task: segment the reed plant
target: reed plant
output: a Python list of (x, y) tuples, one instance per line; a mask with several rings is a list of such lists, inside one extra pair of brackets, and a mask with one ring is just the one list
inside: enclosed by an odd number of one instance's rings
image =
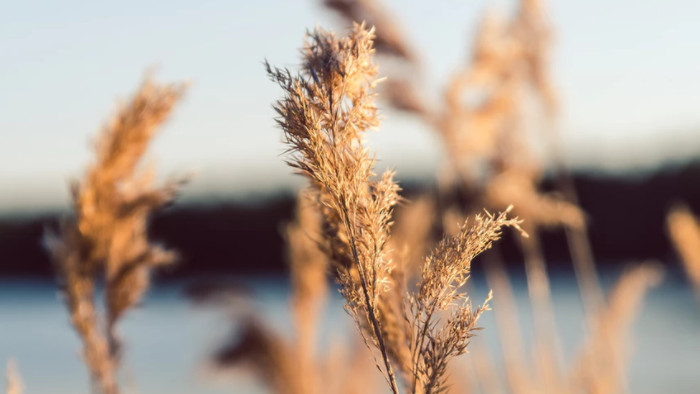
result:
[[(472, 53), (465, 65), (460, 66), (443, 91), (443, 102), (428, 99), (435, 96), (423, 82), (420, 57), (396, 19), (377, 2), (347, 0), (322, 2), (350, 23), (362, 18), (375, 25), (384, 45), (376, 50), (387, 60), (389, 81), (382, 92), (387, 103), (397, 110), (408, 112), (432, 127), (443, 141), (447, 165), (438, 175), (437, 207), (441, 208), (435, 217), (446, 231), (456, 233), (460, 229), (453, 223), (484, 206), (499, 210), (515, 203), (517, 214), (525, 220), (524, 228), (531, 236), (521, 241), (535, 326), (534, 365), (528, 365), (517, 330), (512, 329), (518, 325), (510, 283), (498, 254), (487, 256), (487, 272), (491, 284), (498, 289), (497, 321), (509, 329), (500, 330), (509, 390), (515, 392), (563, 392), (576, 389), (564, 368), (552, 306), (551, 292), (538, 232), (554, 228), (563, 228), (566, 234), (586, 311), (588, 336), (602, 335), (598, 321), (601, 314), (609, 313), (617, 293), (612, 293), (606, 302), (600, 286), (588, 239), (586, 216), (578, 205), (575, 190), (562, 163), (556, 127), (559, 104), (548, 66), (551, 49), (552, 30), (546, 18), (543, 3), (538, 0), (521, 0), (513, 17), (506, 17), (493, 13), (486, 14), (477, 30)], [(538, 188), (544, 170), (535, 147), (543, 141), (551, 149), (560, 182), (560, 193), (545, 193)], [(623, 358), (618, 357), (619, 365), (606, 371), (609, 377), (617, 372), (616, 382), (624, 381)], [(640, 269), (638, 276), (649, 278), (659, 274), (652, 268)], [(617, 392), (623, 384), (613, 384), (601, 392)], [(626, 332), (621, 322), (616, 332)], [(631, 289), (624, 285), (625, 275), (619, 285), (624, 289)], [(644, 294), (628, 290), (624, 294)]]
[[(284, 337), (253, 313), (238, 317), (242, 327), (237, 338), (213, 355), (218, 367), (245, 362), (274, 392), (288, 394), (353, 393), (383, 391), (367, 380), (367, 358), (371, 358), (391, 391), (425, 394), (464, 391), (531, 393), (618, 393), (627, 391), (625, 371), (631, 352), (630, 329), (647, 290), (659, 281), (661, 272), (655, 264), (644, 263), (626, 271), (606, 297), (601, 289), (587, 237), (588, 223), (565, 172), (560, 192), (544, 192), (540, 187), (544, 167), (533, 148), (532, 129), (545, 131), (544, 138), (559, 156), (556, 132), (559, 103), (547, 66), (552, 32), (539, 0), (521, 0), (519, 9), (510, 19), (486, 14), (477, 32), (473, 53), (443, 88), (442, 99), (432, 103), (420, 80), (420, 57), (395, 18), (378, 2), (367, 0), (324, 0), (324, 4), (353, 24), (344, 37), (319, 28), (307, 33), (298, 73), (264, 64), (268, 75), (284, 92), (274, 106), (287, 150), (287, 163), (310, 183), (298, 196), (295, 219), (283, 228), (291, 277), (292, 336)], [(82, 342), (82, 356), (97, 393), (118, 394), (123, 344), (116, 328), (125, 314), (139, 303), (148, 289), (151, 271), (176, 262), (177, 254), (148, 238), (148, 220), (152, 213), (171, 203), (184, 179), (175, 179), (154, 187), (155, 170), (143, 167), (143, 158), (154, 136), (185, 92), (184, 84), (158, 84), (147, 78), (129, 101), (122, 105), (97, 138), (95, 157), (81, 180), (72, 183), (72, 216), (65, 218), (56, 231), (46, 231), (44, 243), (54, 262), (72, 324)], [(393, 170), (375, 174), (375, 157), (365, 143), (367, 131), (380, 127), (376, 98), (382, 98), (397, 110), (407, 111), (433, 128), (443, 142), (447, 164), (439, 175), (436, 197), (424, 195), (411, 202), (403, 199)], [(586, 311), (587, 330), (575, 359), (568, 366), (561, 358), (546, 265), (539, 233), (554, 228), (565, 230)], [(486, 348), (476, 347), (470, 361), (476, 381), (463, 381), (456, 358), (468, 352), (482, 314), (491, 308), (492, 292), (475, 306), (468, 290), (472, 262), (482, 254), (488, 283), (495, 291), (495, 314), (504, 363), (500, 372)], [(487, 254), (507, 226), (518, 231), (535, 325), (534, 347), (529, 358), (523, 345), (512, 286), (497, 250)], [(347, 355), (343, 348), (321, 349), (317, 347), (323, 308), (329, 296), (328, 274), (334, 278), (365, 349)], [(669, 216), (669, 230), (693, 282), (700, 289), (700, 227), (688, 210), (674, 209)], [(9, 364), (7, 393), (18, 394), (23, 390), (18, 374)], [(391, 58), (387, 81), (379, 77), (376, 57)], [(538, 124), (527, 124), (528, 114), (534, 104)], [(463, 99), (468, 95), (480, 97), (474, 102)]]
[[(322, 216), (325, 247), (346, 304), (346, 309), (355, 322), (367, 347), (374, 350), (376, 364), (394, 393), (399, 393), (400, 380), (395, 371), (401, 371), (406, 386), (411, 392), (430, 393), (444, 392), (448, 361), (465, 352), (479, 317), (488, 307), (489, 296), (481, 306), (474, 308), (463, 288), (469, 277), (471, 261), (501, 236), (500, 229), (506, 225), (520, 229), (518, 219), (507, 219), (506, 214), (510, 208), (498, 215), (477, 215), (473, 223), (464, 223), (456, 235), (445, 237), (424, 260), (419, 279), (415, 286), (398, 295), (398, 302), (387, 301), (393, 289), (404, 289), (392, 274), (401, 268), (401, 262), (392, 260), (387, 247), (393, 222), (392, 211), (400, 200), (398, 185), (393, 181), (394, 173), (390, 169), (377, 178), (373, 172), (374, 159), (363, 145), (363, 132), (379, 125), (373, 91), (377, 83), (377, 70), (372, 58), (374, 31), (355, 23), (348, 36), (339, 38), (329, 32), (319, 29), (309, 33), (303, 51), (303, 66), (299, 75), (266, 64), (269, 76), (281, 86), (286, 96), (274, 105), (291, 155), (288, 164), (310, 180), (310, 187)], [(404, 340), (387, 340), (398, 337)]]
[[(176, 253), (150, 240), (147, 227), (149, 214), (173, 201), (182, 179), (174, 179), (157, 188), (153, 186), (155, 173), (152, 168), (144, 169), (140, 166), (143, 156), (160, 126), (169, 116), (174, 106), (184, 93), (185, 87), (180, 84), (160, 85), (147, 78), (130, 100), (119, 108), (116, 114), (103, 128), (95, 146), (95, 161), (89, 166), (82, 180), (73, 183), (71, 188), (73, 216), (63, 220), (58, 232), (47, 231), (43, 242), (55, 265), (65, 302), (73, 325), (83, 344), (83, 359), (92, 377), (95, 390), (105, 394), (119, 393), (118, 375), (122, 346), (117, 330), (117, 324), (128, 310), (132, 308), (141, 300), (149, 285), (149, 276), (153, 269), (172, 264), (176, 259)], [(99, 312), (101, 307), (96, 298), (99, 285), (103, 288), (103, 315)]]

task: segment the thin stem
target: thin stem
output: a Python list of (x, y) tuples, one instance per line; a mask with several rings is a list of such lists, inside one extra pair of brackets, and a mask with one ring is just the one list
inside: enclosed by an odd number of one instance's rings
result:
[(416, 393), (417, 380), (417, 376), (418, 360), (419, 354), (423, 346), (424, 340), (427, 334), (428, 329), (433, 315), (436, 307), (436, 302), (433, 301), (431, 305), (430, 310), (427, 312), (426, 319), (419, 335), (416, 339), (418, 343), (417, 347), (414, 348), (412, 357), (413, 365), (413, 372), (412, 393)]
[(360, 280), (369, 319), (376, 337), (385, 367), (389, 383), (394, 394), (399, 394), (394, 373), (392, 368), (381, 331), (379, 322), (374, 312), (374, 305), (370, 297), (367, 286), (364, 269), (360, 263), (356, 245), (356, 240), (354, 234), (351, 229), (349, 221), (346, 214), (346, 225), (348, 228), (350, 234), (351, 248), (353, 255), (353, 257), (360, 273)]
[(525, 257), (528, 291), (533, 310), (536, 341), (541, 350), (539, 364), (539, 372), (545, 385), (551, 389), (559, 386), (561, 375), (559, 366), (561, 358), (561, 348), (554, 317), (549, 280), (547, 276), (545, 263), (536, 229), (534, 228), (528, 232), (529, 238), (520, 239), (523, 253)]
[(506, 375), (507, 385), (512, 393), (517, 394), (521, 393), (532, 392), (528, 371), (523, 348), (523, 341), (520, 329), (521, 325), (518, 319), (517, 309), (511, 283), (498, 248), (495, 248), (484, 255), (486, 261), (484, 265), (488, 284), (498, 296), (494, 310), (504, 363)]

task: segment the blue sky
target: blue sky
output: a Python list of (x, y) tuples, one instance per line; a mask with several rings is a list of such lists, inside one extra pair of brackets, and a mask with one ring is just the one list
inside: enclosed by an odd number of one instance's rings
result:
[[(320, 8), (316, 1), (267, 0), (251, 1), (162, 2), (129, 0), (114, 2), (28, 0), (3, 4), (0, 19), (0, 210), (66, 205), (66, 181), (79, 175), (89, 158), (90, 141), (109, 116), (118, 98), (128, 98), (149, 66), (157, 66), (158, 81), (191, 81), (191, 90), (153, 146), (152, 156), (163, 174), (197, 171), (198, 176), (189, 188), (189, 196), (213, 192), (221, 195), (242, 194), (299, 184), (282, 162), (280, 132), (273, 126), (271, 105), (280, 92), (266, 77), (261, 64), (266, 57), (275, 65), (294, 67), (304, 31), (315, 26), (339, 27), (336, 16)], [(700, 46), (699, 1), (690, 0), (650, 1), (548, 1), (548, 9), (558, 36), (552, 65), (563, 102), (561, 127), (568, 160), (574, 166), (613, 169), (648, 167), (669, 158), (690, 157), (700, 155)], [(506, 10), (514, 5), (509, 1), (456, 0), (412, 1), (391, 0), (386, 4), (403, 22), (403, 26), (424, 58), (430, 83), (439, 87), (467, 57), (474, 27), (487, 6), (496, 6)], [(384, 165), (396, 167), (401, 174), (433, 175), (442, 155), (440, 145), (424, 126), (398, 114), (386, 111), (383, 128), (370, 139)]]

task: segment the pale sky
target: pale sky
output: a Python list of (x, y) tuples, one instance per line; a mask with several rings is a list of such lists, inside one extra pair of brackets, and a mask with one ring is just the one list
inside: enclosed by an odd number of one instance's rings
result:
[[(0, 211), (67, 206), (67, 180), (79, 176), (89, 158), (89, 142), (112, 112), (117, 99), (129, 97), (149, 66), (158, 66), (158, 81), (191, 81), (191, 90), (155, 142), (151, 156), (163, 174), (197, 172), (197, 177), (186, 191), (191, 197), (212, 191), (223, 196), (278, 189), (299, 183), (282, 162), (281, 132), (273, 126), (271, 104), (281, 93), (266, 77), (261, 62), (266, 58), (275, 65), (295, 67), (304, 31), (317, 25), (338, 29), (338, 18), (311, 0), (205, 1), (177, 1), (166, 2), (128, 0), (117, 2), (27, 0), (4, 3), (0, 16)], [(700, 23), (700, 3), (696, 0), (549, 1), (548, 7), (557, 35), (552, 65), (564, 108), (561, 130), (569, 162), (574, 166), (616, 170), (649, 167), (665, 160), (700, 156)], [(423, 56), (430, 81), (440, 87), (468, 56), (472, 34), (486, 6), (512, 7), (512, 1), (456, 0), (420, 1), (393, 0), (387, 2)], [(387, 111), (381, 131), (371, 135), (371, 143), (383, 165), (394, 167), (404, 176), (433, 175), (442, 157), (440, 144), (420, 122)]]

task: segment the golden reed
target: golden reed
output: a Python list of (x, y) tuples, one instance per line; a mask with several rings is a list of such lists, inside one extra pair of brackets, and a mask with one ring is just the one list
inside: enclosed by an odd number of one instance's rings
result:
[[(118, 374), (121, 345), (116, 329), (118, 320), (141, 299), (148, 286), (150, 270), (171, 263), (176, 259), (176, 254), (149, 240), (147, 234), (147, 219), (152, 212), (173, 200), (181, 180), (173, 180), (160, 187), (153, 187), (153, 169), (141, 170), (139, 164), (158, 128), (168, 117), (172, 109), (184, 92), (184, 85), (159, 85), (147, 79), (126, 105), (121, 106), (110, 122), (103, 128), (95, 147), (96, 158), (82, 179), (72, 185), (73, 216), (64, 220), (58, 233), (46, 232), (45, 244), (55, 264), (72, 324), (83, 342), (83, 358), (93, 379), (95, 390), (107, 394), (119, 393)], [(97, 314), (96, 289), (100, 281), (104, 281), (104, 317)]]

